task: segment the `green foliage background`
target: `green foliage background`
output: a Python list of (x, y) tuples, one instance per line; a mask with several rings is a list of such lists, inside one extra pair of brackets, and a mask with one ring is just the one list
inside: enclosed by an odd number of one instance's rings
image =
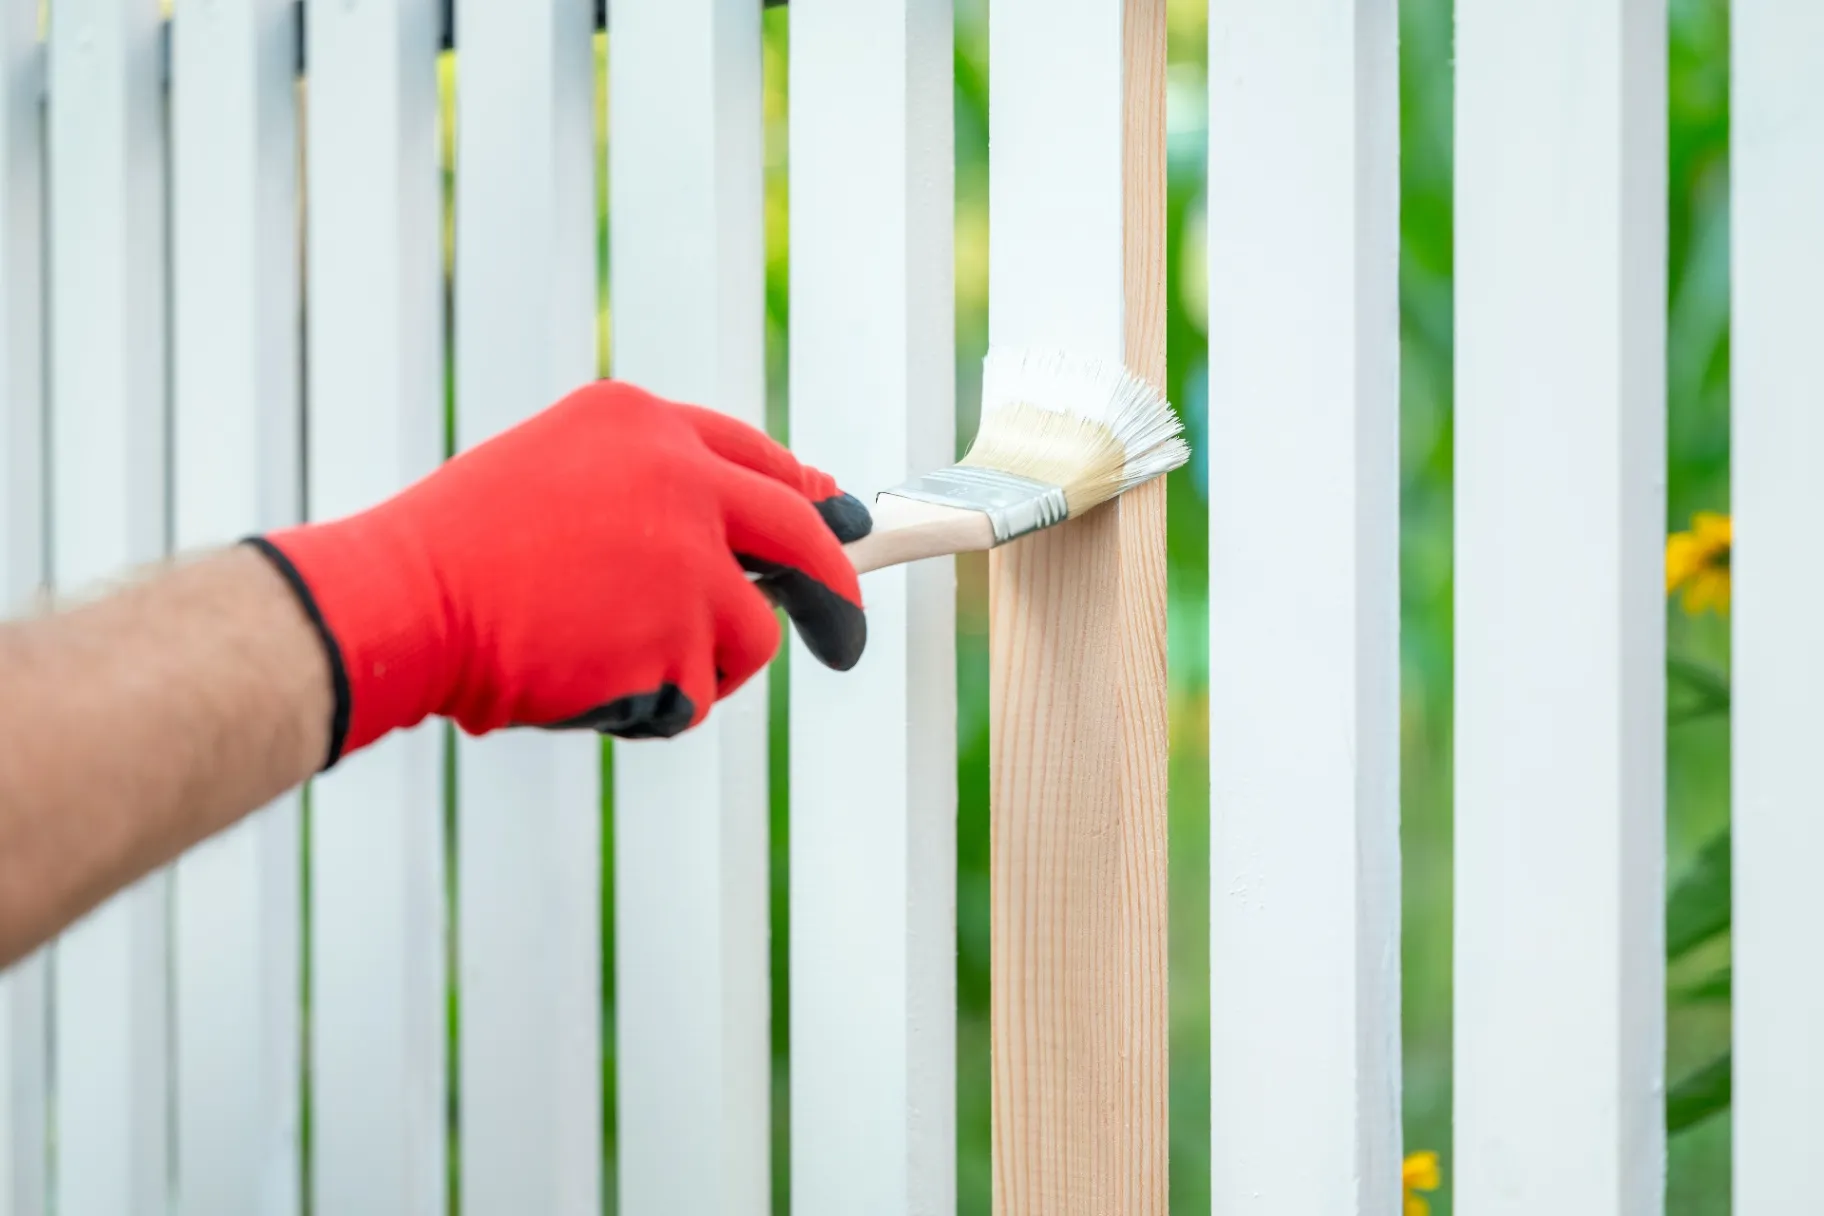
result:
[[(1443, 1152), (1446, 1184), (1433, 1209), (1446, 1216), (1450, 1210), (1452, 503), (1452, 18), (1449, 0), (1401, 0), (1402, 289), (1404, 1030), (1406, 1146)], [(1669, 528), (1682, 527), (1694, 509), (1728, 509), (1728, 13), (1726, 0), (1671, 0), (1670, 63)], [(1208, 966), (1208, 784), (1206, 739), (1207, 551), (1205, 466), (1201, 459), (1170, 479), (1172, 770), (1171, 837), (1172, 1211), (1209, 1211), (1208, 1016), (1213, 987)], [(959, 1211), (989, 1212), (986, 615), (984, 564), (966, 560), (959, 566)], [(1206, 435), (1204, 240), (1206, 0), (1170, 0), (1169, 390), (1185, 416), (1194, 449)], [(957, 0), (956, 50), (958, 437), (974, 431), (975, 374), (986, 336), (987, 0)], [(774, 434), (787, 439), (787, 83), (789, 9), (766, 14), (769, 416)], [(1669, 746), (1669, 835), (1673, 875), (1727, 819), (1728, 727), (1726, 715), (1675, 727)], [(781, 1212), (789, 1201), (787, 914), (786, 666), (774, 666), (773, 835), (774, 1034), (776, 1057), (775, 1181)], [(1728, 1211), (1728, 1115), (1673, 1140), (1668, 1212), (1684, 1216)], [(1679, 1078), (1727, 1046), (1727, 1004), (1701, 1003), (1673, 1010), (1668, 1077)], [(1721, 622), (1672, 615), (1670, 639), (1676, 652), (1724, 668), (1728, 634)], [(1550, 568), (1530, 572), (1539, 597), (1577, 596)], [(1675, 982), (1709, 973), (1726, 941), (1676, 970)]]

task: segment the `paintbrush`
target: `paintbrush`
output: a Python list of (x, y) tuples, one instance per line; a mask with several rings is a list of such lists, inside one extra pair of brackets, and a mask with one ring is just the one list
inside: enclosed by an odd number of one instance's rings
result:
[(859, 573), (936, 556), (987, 550), (1084, 514), (1126, 491), (1183, 465), (1189, 456), (1179, 420), (1164, 395), (1121, 364), (1059, 351), (991, 348), (984, 362), (980, 423), (975, 440), (960, 463), (915, 477), (876, 496), (871, 534), (844, 547)]

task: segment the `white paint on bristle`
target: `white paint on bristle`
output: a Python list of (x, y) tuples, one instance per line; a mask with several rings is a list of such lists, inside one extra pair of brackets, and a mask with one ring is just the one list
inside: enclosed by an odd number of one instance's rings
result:
[(990, 349), (984, 361), (980, 430), (989, 432), (994, 415), (1022, 406), (1053, 412), (1105, 428), (1125, 454), (1116, 494), (1180, 467), (1188, 460), (1189, 450), (1182, 438), (1182, 423), (1163, 394), (1120, 363), (1054, 350), (1022, 349)]

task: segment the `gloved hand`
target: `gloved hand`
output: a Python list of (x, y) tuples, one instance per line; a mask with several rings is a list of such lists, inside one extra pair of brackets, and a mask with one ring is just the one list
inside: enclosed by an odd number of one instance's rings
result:
[(476, 736), (505, 727), (591, 728), (624, 738), (667, 737), (701, 723), (714, 703), (743, 684), (775, 654), (781, 636), (769, 599), (785, 610), (815, 657), (842, 671), (860, 660), (866, 632), (856, 572), (840, 547), (871, 528), (866, 508), (757, 430), (713, 411), (669, 402), (612, 380), (584, 387), (525, 422), (457, 456), (394, 498), (345, 519), (296, 527), (250, 539), (280, 568), (317, 626), (329, 656), (337, 703), (327, 766), (395, 729), (441, 714)]

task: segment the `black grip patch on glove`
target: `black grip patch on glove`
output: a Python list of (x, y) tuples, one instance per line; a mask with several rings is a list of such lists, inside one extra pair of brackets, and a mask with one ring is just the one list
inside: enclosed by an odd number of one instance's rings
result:
[[(743, 568), (756, 575), (756, 584), (789, 618), (814, 658), (837, 672), (853, 669), (865, 650), (867, 635), (866, 618), (863, 609), (805, 573), (787, 566), (736, 554)], [(869, 535), (873, 521), (865, 504), (845, 492), (817, 502), (814, 507), (840, 543), (847, 544)]]
[(549, 724), (547, 730), (588, 729), (622, 739), (635, 740), (673, 737), (683, 732), (693, 720), (696, 707), (675, 683), (666, 682), (655, 691), (621, 697), (567, 720)]
[(841, 544), (845, 545), (864, 538), (872, 532), (872, 521), (870, 511), (861, 501), (846, 493), (841, 493), (814, 504), (821, 517)]

